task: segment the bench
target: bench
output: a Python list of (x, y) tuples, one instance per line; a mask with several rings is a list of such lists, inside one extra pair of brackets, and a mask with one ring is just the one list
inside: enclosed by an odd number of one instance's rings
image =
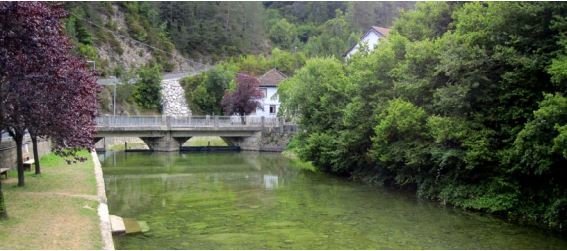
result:
[(24, 171), (25, 170), (31, 171), (31, 166), (35, 163), (34, 160), (35, 159), (29, 159), (23, 162)]
[(11, 169), (9, 168), (0, 168), (0, 178), (2, 174), (3, 175), (4, 175), (7, 180), (7, 172)]

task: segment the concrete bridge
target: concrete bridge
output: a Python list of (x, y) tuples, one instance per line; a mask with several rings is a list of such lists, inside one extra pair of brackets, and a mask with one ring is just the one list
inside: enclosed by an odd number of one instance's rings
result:
[(95, 137), (96, 142), (105, 137), (138, 137), (146, 143), (151, 150), (156, 151), (179, 151), (180, 147), (190, 138), (196, 136), (217, 136), (221, 138), (230, 145), (240, 146), (244, 150), (261, 150), (262, 132), (279, 132), (284, 133), (284, 128), (285, 124), (281, 118), (274, 118), (251, 116), (247, 116), (242, 118), (237, 116), (195, 116), (183, 117), (161, 116), (103, 116), (97, 118), (97, 133)]

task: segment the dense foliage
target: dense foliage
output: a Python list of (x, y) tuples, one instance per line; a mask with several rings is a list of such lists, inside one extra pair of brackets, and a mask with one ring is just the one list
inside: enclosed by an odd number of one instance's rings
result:
[[(344, 52), (358, 41), (359, 37), (373, 25), (389, 27), (402, 10), (413, 8), (413, 2), (68, 2), (63, 4), (70, 14), (65, 21), (65, 30), (73, 42), (76, 53), (88, 60), (95, 61), (97, 72), (103, 76), (116, 76), (124, 79), (138, 71), (132, 58), (133, 49), (144, 63), (159, 64), (163, 71), (179, 71), (183, 61), (179, 55), (198, 61), (224, 65), (184, 82), (186, 93), (191, 109), (198, 114), (217, 114), (221, 112), (220, 100), (228, 84), (227, 79), (233, 79), (236, 73), (242, 71), (258, 76), (275, 67), (289, 76), (304, 63), (307, 56), (328, 56), (341, 57)], [(120, 112), (135, 114), (149, 112), (135, 102), (135, 97), (117, 98), (117, 107)], [(100, 94), (101, 110), (106, 113), (111, 110), (113, 88), (106, 88)], [(124, 93), (132, 93), (133, 87), (125, 85), (119, 89)]]
[(146, 109), (157, 110), (161, 110), (161, 92), (160, 94), (161, 86), (161, 68), (157, 65), (147, 65), (147, 66), (140, 68), (138, 72), (138, 80), (135, 85), (133, 93), (133, 97), (136, 103), (142, 107)]
[(286, 113), (295, 115), (302, 129), (295, 143), (300, 156), (326, 171), (387, 185), (416, 190), (419, 196), (465, 208), (498, 214), (513, 219), (559, 229), (567, 223), (567, 191), (565, 167), (567, 163), (567, 93), (566, 42), (565, 35), (567, 5), (562, 3), (528, 2), (450, 3), (418, 3), (416, 10), (404, 13), (395, 23), (390, 36), (368, 55), (358, 54), (344, 66), (332, 59), (312, 59), (290, 79), (281, 84), (281, 95)]
[[(35, 158), (37, 159), (37, 136), (50, 137), (54, 144), (55, 152), (65, 156), (73, 156), (78, 149), (92, 148), (95, 129), (95, 117), (97, 110), (96, 96), (98, 91), (94, 74), (88, 68), (84, 61), (72, 55), (70, 42), (64, 34), (60, 20), (66, 13), (62, 8), (43, 3), (31, 2), (9, 2), (0, 4), (0, 104), (2, 128), (12, 136), (16, 144), (18, 171), (18, 186), (24, 186), (22, 146), (24, 134), (29, 131), (34, 147)], [(36, 164), (36, 174), (40, 167)]]
[[(170, 56), (174, 49), (188, 57), (211, 61), (216, 61), (239, 55), (268, 53), (274, 48), (296, 52), (301, 51), (308, 55), (329, 56), (339, 56), (357, 41), (360, 35), (374, 25), (389, 27), (402, 10), (413, 8), (414, 2), (178, 2), (67, 2), (64, 7), (71, 13), (65, 23), (66, 32), (72, 38), (77, 52), (90, 60), (96, 61), (99, 69), (103, 74), (115, 75), (125, 70), (120, 67), (109, 69), (109, 63), (99, 58), (97, 49), (105, 47), (108, 53), (122, 55), (124, 49), (116, 36), (127, 36), (159, 49), (151, 49), (153, 62), (161, 64), (165, 71), (173, 69), (172, 61), (179, 59)], [(124, 24), (119, 23), (120, 17), (124, 17)]]
[(288, 75), (292, 75), (295, 71), (303, 66), (307, 57), (301, 52), (294, 53), (276, 48), (272, 50), (271, 55), (267, 56), (259, 55), (246, 55), (238, 57), (233, 57), (219, 63), (215, 67), (208, 71), (182, 80), (182, 84), (186, 93), (187, 100), (194, 114), (221, 114), (223, 109), (220, 102), (223, 97), (225, 90), (230, 89), (235, 87), (233, 80), (238, 72), (245, 72), (257, 77), (262, 75), (271, 69), (275, 68)]

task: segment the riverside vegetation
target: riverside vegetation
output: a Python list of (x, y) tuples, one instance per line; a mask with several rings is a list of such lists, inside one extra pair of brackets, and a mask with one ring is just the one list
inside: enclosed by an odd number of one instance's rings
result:
[(355, 179), (415, 191), (418, 196), (463, 208), (496, 214), (520, 222), (540, 225), (560, 231), (567, 225), (567, 98), (567, 40), (564, 33), (567, 23), (567, 4), (539, 2), (507, 2), (467, 3), (426, 2), (417, 4), (417, 9), (403, 14), (395, 23), (389, 36), (371, 53), (359, 53), (345, 64), (335, 58), (324, 57), (311, 59), (289, 79), (280, 86), (280, 96), (286, 113), (297, 117), (301, 130), (291, 146), (302, 159), (311, 161), (320, 170)]

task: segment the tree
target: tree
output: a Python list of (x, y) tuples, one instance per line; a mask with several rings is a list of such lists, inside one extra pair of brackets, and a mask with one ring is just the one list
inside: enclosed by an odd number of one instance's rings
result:
[(273, 25), (269, 31), (270, 38), (275, 44), (279, 46), (283, 49), (291, 49), (293, 44), (296, 40), (297, 34), (296, 27), (292, 24), (288, 22), (284, 17), (277, 22)]
[[(7, 219), (8, 215), (4, 200), (4, 197), (2, 187), (2, 182), (0, 179), (0, 220)], [(3, 123), (3, 115), (4, 107), (3, 103), (0, 103), (0, 128), (4, 128)], [(2, 97), (1, 91), (2, 92), (3, 91), (2, 84), (3, 86), (3, 81), (0, 81), (0, 97)], [(2, 139), (2, 135), (0, 135), (0, 143)], [(2, 132), (2, 129), (0, 129), (0, 132)]]
[(184, 88), (186, 98), (194, 114), (222, 114), (222, 110), (221, 101), (224, 95), (225, 91), (229, 86), (235, 75), (235, 72), (229, 64), (218, 64), (212, 69), (197, 75), (185, 78), (181, 82)]
[[(558, 229), (567, 224), (567, 191), (565, 166), (567, 162), (567, 84), (567, 40), (563, 34), (567, 25), (567, 4), (535, 3), (472, 3), (418, 3), (417, 10), (405, 13), (395, 23), (391, 33), (373, 52), (353, 57), (343, 71), (332, 71), (327, 63), (310, 61), (290, 79), (281, 84), (279, 90), (283, 109), (296, 115), (302, 129), (297, 136), (296, 148), (300, 156), (325, 171), (392, 186), (414, 189), (418, 196), (465, 208), (493, 213)], [(317, 53), (327, 50), (322, 34), (307, 43)], [(336, 18), (326, 22), (328, 28), (340, 28), (342, 22)], [(326, 34), (344, 29), (329, 29)]]
[(157, 110), (161, 109), (161, 97), (160, 93), (161, 87), (161, 70), (158, 64), (153, 65), (148, 65), (142, 68), (138, 71), (138, 75), (139, 79), (135, 86), (135, 90), (133, 95), (136, 103), (144, 108), (149, 109), (153, 109)]
[(297, 136), (300, 140), (299, 149), (300, 157), (311, 160), (317, 166), (325, 170), (340, 174), (348, 174), (347, 169), (342, 165), (335, 165), (342, 157), (338, 151), (331, 150), (338, 144), (342, 143), (336, 136), (343, 126), (343, 109), (350, 99), (347, 91), (350, 83), (345, 75), (344, 67), (339, 60), (331, 58), (316, 58), (307, 61), (305, 66), (299, 70), (293, 77), (280, 84), (278, 92), (282, 101), (282, 108), (286, 114), (298, 119), (299, 124), (302, 129)]
[(253, 112), (256, 108), (261, 107), (259, 101), (263, 96), (263, 92), (259, 88), (259, 83), (258, 79), (252, 76), (243, 73), (239, 73), (236, 78), (236, 86), (235, 90), (231, 91), (230, 90), (226, 91), (224, 96), (221, 102), (222, 107), (224, 108), (225, 114), (229, 115), (232, 114), (237, 114), (241, 116), (242, 123), (245, 124), (244, 116)]
[(0, 4), (0, 79), (2, 89), (0, 99), (3, 109), (2, 119), (4, 123), (4, 127), (16, 142), (18, 169), (18, 186), (24, 186), (24, 178), (22, 144), (26, 131), (32, 133), (32, 137), (44, 136), (51, 137), (55, 144), (55, 152), (69, 157), (73, 156), (77, 148), (92, 148), (96, 110), (96, 94), (98, 90), (93, 73), (89, 71), (85, 62), (72, 55), (70, 43), (63, 32), (60, 19), (66, 15), (61, 7), (37, 2), (12, 2)]
[(346, 19), (342, 11), (337, 8), (335, 18), (329, 20), (319, 27), (321, 34), (309, 40), (305, 46), (305, 49), (308, 54), (312, 56), (334, 56), (339, 57), (352, 45), (349, 41), (354, 30)]

